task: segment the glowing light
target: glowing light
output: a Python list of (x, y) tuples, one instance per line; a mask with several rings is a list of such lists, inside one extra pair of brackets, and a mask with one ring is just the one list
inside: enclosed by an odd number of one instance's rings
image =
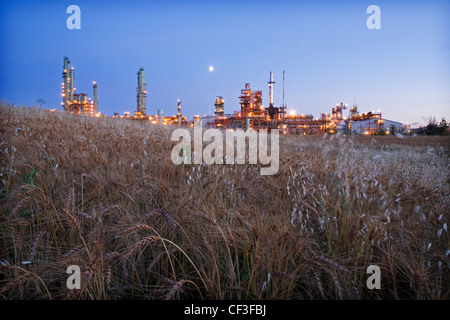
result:
[(210, 72), (214, 71), (214, 67), (213, 66), (209, 66), (209, 70)]
[(288, 113), (292, 116), (296, 115), (296, 111), (294, 110), (292, 110)]

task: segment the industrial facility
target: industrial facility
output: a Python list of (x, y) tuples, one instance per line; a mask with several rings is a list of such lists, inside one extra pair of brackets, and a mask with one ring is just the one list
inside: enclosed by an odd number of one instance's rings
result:
[(64, 57), (63, 70), (63, 74), (62, 93), (63, 101), (61, 104), (64, 110), (74, 114), (99, 115), (98, 108), (97, 84), (94, 80), (93, 84), (94, 100), (93, 102), (85, 93), (75, 93), (76, 89), (74, 86), (74, 68), (72, 67), (69, 69), (70, 62), (68, 57)]
[(181, 114), (181, 101), (179, 98), (177, 101), (177, 114), (172, 116), (168, 116), (164, 117), (162, 108), (157, 110), (157, 114), (153, 115), (148, 115), (147, 112), (146, 100), (147, 96), (147, 85), (145, 82), (145, 72), (142, 66), (137, 73), (137, 106), (136, 110), (132, 116), (129, 112), (125, 112), (124, 115), (115, 114), (113, 117), (118, 118), (123, 118), (137, 120), (145, 120), (151, 123), (155, 124), (170, 125), (174, 124), (183, 125), (188, 125), (187, 117)]
[(401, 133), (404, 129), (404, 125), (400, 122), (379, 118), (356, 121), (352, 122), (350, 129), (352, 134), (382, 134)]
[(364, 134), (391, 134), (393, 127), (395, 132), (402, 132), (403, 128), (402, 124), (398, 122), (382, 119), (381, 112), (377, 112), (359, 113), (356, 105), (349, 108), (347, 116), (344, 111), (348, 109), (348, 104), (340, 103), (331, 109), (331, 113), (321, 113), (319, 118), (315, 118), (310, 114), (287, 114), (287, 107), (284, 102), (285, 94), (284, 86), (285, 74), (285, 70), (283, 70), (283, 104), (279, 107), (275, 107), (274, 103), (273, 88), (275, 83), (273, 79), (273, 72), (270, 72), (269, 79), (269, 106), (265, 108), (262, 103), (262, 91), (257, 90), (252, 91), (250, 87), (250, 83), (245, 83), (244, 89), (241, 90), (240, 101), (240, 111), (236, 111), (232, 114), (225, 114), (224, 109), (224, 99), (220, 96), (216, 97), (214, 116), (206, 116), (201, 118), (203, 125), (215, 127), (230, 128), (234, 129), (241, 128), (258, 130), (263, 129), (278, 129), (284, 134), (317, 134), (341, 132), (345, 133)]
[[(403, 131), (406, 127), (400, 122), (383, 119), (380, 110), (376, 112), (359, 113), (358, 108), (355, 104), (349, 108), (347, 104), (341, 102), (331, 109), (331, 113), (322, 113), (316, 118), (310, 114), (303, 114), (287, 113), (287, 107), (285, 103), (285, 70), (283, 70), (283, 101), (279, 107), (274, 107), (274, 72), (269, 72), (269, 107), (263, 107), (263, 95), (261, 90), (252, 90), (249, 82), (245, 83), (239, 98), (240, 110), (225, 114), (225, 102), (223, 96), (216, 96), (214, 115), (196, 116), (191, 122), (181, 112), (181, 99), (177, 100), (176, 114), (169, 116), (163, 116), (163, 109), (158, 109), (155, 115), (147, 114), (147, 87), (144, 68), (140, 67), (137, 73), (137, 103), (136, 110), (132, 116), (128, 111), (121, 115), (115, 113), (113, 117), (118, 118), (147, 121), (153, 124), (187, 126), (193, 126), (194, 121), (201, 121), (204, 126), (228, 129), (265, 130), (279, 129), (282, 134), (318, 134), (339, 132), (357, 134), (389, 134)], [(93, 81), (94, 102), (83, 93), (75, 93), (74, 82), (74, 68), (69, 68), (70, 60), (64, 56), (63, 81), (62, 85), (63, 109), (71, 113), (95, 116), (99, 116), (97, 92), (97, 83)], [(344, 112), (348, 109), (347, 116)]]

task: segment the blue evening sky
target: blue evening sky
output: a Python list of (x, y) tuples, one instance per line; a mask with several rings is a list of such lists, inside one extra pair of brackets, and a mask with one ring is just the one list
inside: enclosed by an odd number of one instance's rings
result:
[[(168, 1), (30, 1), (18, 0), (0, 2), (0, 98), (16, 104), (33, 105), (39, 97), (46, 101), (45, 108), (60, 108), (63, 57), (68, 56), (75, 71), (75, 88), (93, 98), (92, 81), (98, 82), (99, 111), (108, 115), (136, 110), (137, 71), (142, 66), (145, 72), (148, 93), (147, 112), (155, 115), (157, 109), (163, 109), (165, 115), (177, 114), (177, 98), (182, 100), (182, 113), (192, 119), (193, 115), (213, 114), (216, 95), (224, 96), (226, 114), (238, 109), (240, 91), (248, 81), (253, 89), (263, 91), (263, 105), (268, 106), (268, 88), (269, 72), (273, 70), (275, 79), (274, 99), (276, 107), (282, 103), (282, 69), (286, 70), (286, 102), (289, 110), (317, 116), (339, 103), (357, 104), (361, 112), (381, 109), (384, 118), (406, 122), (416, 126), (430, 116), (450, 118), (450, 1), (442, 0), (420, 1), (382, 0), (290, 1), (285, 0), (259, 1), (208, 1), (204, 0)], [(73, 3), (81, 8), (81, 30), (68, 30), (66, 8)], [(373, 3), (381, 8), (381, 30), (368, 30), (366, 8)], [(212, 64), (214, 72), (208, 71)]]

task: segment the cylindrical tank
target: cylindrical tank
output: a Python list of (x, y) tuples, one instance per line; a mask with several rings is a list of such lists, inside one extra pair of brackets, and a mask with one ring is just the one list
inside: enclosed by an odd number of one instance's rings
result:
[(163, 123), (163, 111), (162, 109), (158, 109), (157, 112), (158, 119), (158, 123), (162, 125)]
[(69, 64), (70, 62), (68, 58), (64, 56), (63, 73), (64, 84), (63, 93), (63, 106), (66, 111), (67, 109), (69, 98), (70, 93), (69, 92)]
[(145, 82), (144, 69), (141, 67), (138, 72), (138, 78), (137, 99), (137, 111), (143, 114), (146, 114), (146, 97), (147, 95)]
[(69, 100), (73, 100), (74, 92), (74, 68), (72, 67), (69, 72)]
[(94, 96), (93, 108), (94, 106), (94, 113), (97, 114), (98, 112), (98, 103), (97, 88), (97, 84), (94, 80), (93, 84)]
[(245, 131), (248, 131), (250, 127), (250, 120), (251, 119), (247, 118), (245, 120)]
[(144, 68), (143, 70), (142, 66), (139, 70), (138, 75), (138, 86), (142, 88), (144, 88), (145, 80)]

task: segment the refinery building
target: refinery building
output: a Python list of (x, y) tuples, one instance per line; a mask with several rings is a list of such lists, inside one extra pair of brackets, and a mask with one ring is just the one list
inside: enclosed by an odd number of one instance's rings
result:
[[(285, 99), (285, 70), (283, 70), (283, 92), (282, 103), (279, 107), (275, 107), (273, 89), (275, 84), (273, 72), (269, 73), (268, 89), (269, 95), (269, 103), (268, 107), (263, 107), (263, 94), (261, 90), (252, 90), (250, 83), (245, 83), (239, 97), (239, 109), (229, 113), (225, 113), (225, 101), (222, 96), (216, 96), (214, 105), (215, 109), (214, 114), (201, 117), (196, 115), (191, 122), (181, 112), (181, 99), (177, 100), (177, 113), (170, 116), (163, 116), (163, 109), (158, 109), (155, 115), (149, 114), (146, 104), (147, 92), (144, 67), (140, 67), (137, 73), (137, 82), (136, 111), (132, 115), (127, 112), (123, 115), (116, 114), (112, 117), (146, 121), (152, 124), (187, 126), (193, 126), (195, 121), (201, 121), (203, 126), (228, 129), (261, 130), (269, 130), (277, 129), (283, 134), (318, 134), (339, 132), (357, 134), (389, 134), (395, 132), (403, 132), (408, 129), (402, 123), (382, 118), (381, 111), (375, 112), (360, 113), (356, 105), (350, 106), (342, 102), (331, 108), (331, 113), (321, 113), (318, 118), (310, 114), (289, 114)], [(70, 60), (64, 56), (63, 71), (62, 96), (63, 100), (62, 105), (64, 110), (74, 114), (81, 114), (93, 116), (100, 116), (97, 92), (97, 83), (93, 81), (93, 101), (84, 93), (76, 93), (74, 86), (74, 67), (69, 68)]]

